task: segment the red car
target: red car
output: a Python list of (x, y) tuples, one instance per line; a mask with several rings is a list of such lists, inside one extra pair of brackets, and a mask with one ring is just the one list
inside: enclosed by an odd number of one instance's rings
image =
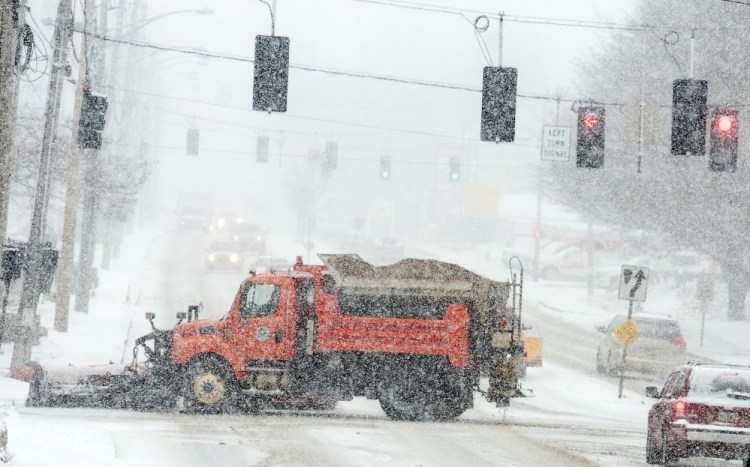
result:
[(661, 392), (652, 386), (646, 388), (646, 395), (658, 399), (649, 411), (647, 437), (647, 463), (669, 465), (680, 458), (691, 457), (706, 457), (742, 460), (745, 467), (750, 467), (750, 366), (693, 363), (675, 368), (668, 377)]

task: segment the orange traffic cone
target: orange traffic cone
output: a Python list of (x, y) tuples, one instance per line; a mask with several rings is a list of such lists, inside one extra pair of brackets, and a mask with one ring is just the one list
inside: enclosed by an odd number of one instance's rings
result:
[(129, 285), (126, 292), (125, 300), (124, 303), (126, 304), (130, 304), (131, 302), (131, 291)]

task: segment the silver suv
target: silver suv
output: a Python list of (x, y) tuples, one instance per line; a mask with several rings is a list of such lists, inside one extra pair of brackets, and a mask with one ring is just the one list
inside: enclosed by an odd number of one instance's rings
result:
[[(631, 318), (639, 333), (639, 337), (628, 347), (626, 358), (625, 371), (633, 371), (646, 373), (665, 374), (673, 368), (686, 363), (686, 344), (678, 321), (666, 315), (651, 313), (634, 313)], [(598, 346), (597, 357), (597, 372), (602, 373), (610, 373), (619, 372), (622, 362), (622, 357), (624, 346), (617, 337), (614, 331), (626, 321), (626, 315), (617, 315), (606, 325), (598, 326), (597, 330), (603, 334)]]

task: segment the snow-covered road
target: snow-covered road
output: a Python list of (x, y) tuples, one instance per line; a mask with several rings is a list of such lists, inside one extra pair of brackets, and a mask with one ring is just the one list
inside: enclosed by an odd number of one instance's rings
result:
[[(615, 302), (600, 309), (580, 297), (584, 291), (531, 282), (525, 291), (525, 314), (545, 339), (544, 367), (530, 369), (523, 385), (534, 390), (535, 398), (515, 399), (508, 409), (498, 408), (476, 395), (475, 406), (454, 423), (412, 423), (387, 420), (377, 402), (359, 398), (326, 412), (292, 412), (270, 411), (255, 415), (197, 416), (176, 412), (154, 413), (93, 409), (27, 408), (23, 406), (27, 385), (0, 376), (0, 419), (8, 425), (11, 466), (167, 466), (334, 465), (448, 466), (465, 465), (579, 465), (630, 466), (645, 465), (645, 426), (650, 400), (643, 396), (644, 386), (661, 384), (656, 378), (627, 378), (624, 397), (617, 398), (617, 379), (596, 374), (594, 360), (598, 336), (592, 324), (608, 319), (620, 303)], [(34, 357), (44, 364), (89, 363), (127, 359), (132, 339), (149, 331), (142, 312), (156, 310), (158, 327), (169, 327), (175, 322), (174, 313), (202, 300), (206, 317), (221, 317), (229, 307), (242, 275), (203, 272), (203, 238), (199, 235), (176, 235), (136, 232), (116, 271), (103, 272), (103, 284), (88, 316), (72, 316), (71, 332), (63, 334), (51, 331), (49, 339), (34, 350)], [(51, 320), (49, 303), (41, 308), (43, 322)], [(121, 303), (128, 287), (132, 292), (131, 304)], [(463, 263), (483, 273), (479, 258), (476, 264)], [(10, 351), (4, 348), (0, 361), (7, 362)], [(279, 249), (294, 251), (294, 245), (279, 245)]]

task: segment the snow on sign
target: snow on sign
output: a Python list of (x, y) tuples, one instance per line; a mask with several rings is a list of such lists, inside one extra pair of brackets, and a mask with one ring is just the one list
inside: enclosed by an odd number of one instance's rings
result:
[(542, 160), (561, 161), (568, 161), (570, 150), (570, 136), (571, 132), (570, 127), (556, 126), (543, 126), (542, 149), (541, 156)]
[(646, 298), (646, 292), (649, 273), (649, 269), (645, 267), (625, 265), (622, 266), (619, 293), (619, 299), (643, 302)]

